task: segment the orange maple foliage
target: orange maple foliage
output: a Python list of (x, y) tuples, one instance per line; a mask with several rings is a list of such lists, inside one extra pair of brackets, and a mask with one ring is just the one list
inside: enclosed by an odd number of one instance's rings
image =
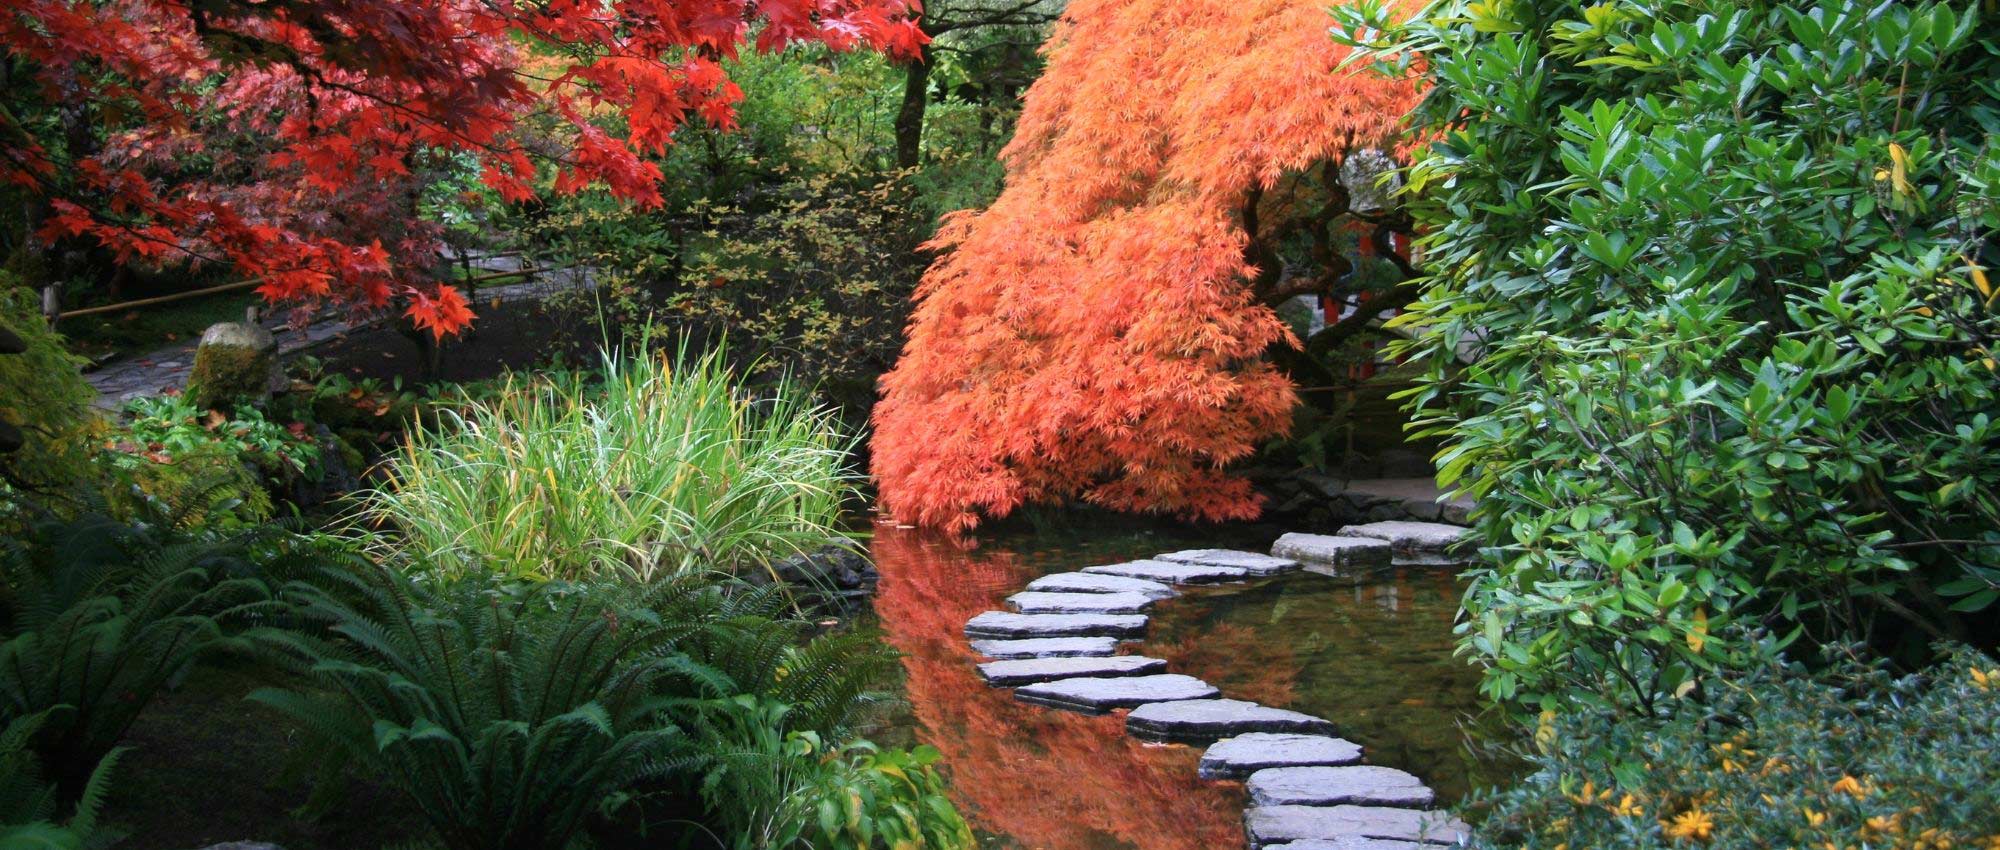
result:
[(1322, 0), (1254, 0), (1190, 3), (1173, 0), (1077, 0), (1050, 37), (1046, 74), (1029, 90), (1016, 136), (1004, 152), (1008, 186), (990, 208), (951, 216), (930, 247), (947, 251), (926, 274), (902, 359), (884, 380), (872, 456), (885, 508), (902, 520), (960, 531), (1026, 503), (1077, 498), (1114, 509), (1160, 511), (1208, 520), (1254, 517), (1260, 503), (1246, 482), (1226, 475), (1223, 467), (1286, 429), (1295, 397), (1291, 383), (1261, 355), (1273, 344), (1297, 345), (1291, 333), (1248, 284), (1257, 271), (1246, 258), (1243, 203), (1286, 176), (1366, 147), (1387, 147), (1416, 95), (1409, 83), (1337, 69), (1346, 51), (1332, 43)]

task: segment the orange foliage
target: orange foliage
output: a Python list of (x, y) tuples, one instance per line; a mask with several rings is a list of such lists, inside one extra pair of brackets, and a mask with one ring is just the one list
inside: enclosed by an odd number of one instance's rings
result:
[(1260, 507), (1248, 484), (1222, 469), (1287, 427), (1295, 393), (1286, 378), (1261, 357), (1268, 346), (1297, 341), (1246, 283), (1257, 272), (1245, 258), (1244, 202), (1285, 175), (1366, 147), (1386, 147), (1416, 95), (1408, 83), (1335, 70), (1345, 51), (1331, 43), (1323, 0), (1253, 0), (1189, 3), (1178, 0), (1076, 0), (1050, 38), (1046, 74), (1029, 90), (1015, 139), (1001, 155), (1008, 169), (1007, 187), (990, 209), (951, 216), (930, 247), (947, 251), (925, 276), (902, 361), (883, 381), (884, 399), (877, 409), (873, 464), (885, 506), (900, 519), (960, 531), (1026, 503), (1077, 498), (1114, 509), (1162, 511), (1208, 520), (1253, 517)]

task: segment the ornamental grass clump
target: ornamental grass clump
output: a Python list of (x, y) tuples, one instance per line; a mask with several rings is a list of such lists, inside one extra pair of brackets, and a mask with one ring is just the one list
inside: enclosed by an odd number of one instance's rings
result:
[(1467, 815), (1479, 824), (1473, 846), (1492, 848), (1637, 848), (1704, 847), (1722, 850), (1777, 848), (1888, 848), (1986, 850), (2000, 847), (2000, 738), (2000, 660), (1962, 649), (1921, 675), (1896, 678), (1879, 668), (1846, 662), (1814, 675), (1775, 666), (1717, 684), (1707, 700), (1686, 702), (1662, 719), (1584, 711), (1562, 716), (1546, 713), (1534, 736), (1536, 774), (1517, 786), (1467, 803)]
[(404, 451), (388, 463), (386, 485), (365, 495), (362, 518), (391, 532), (387, 543), (447, 578), (482, 571), (529, 579), (570, 579), (611, 574), (645, 579), (693, 567), (741, 572), (818, 546), (834, 534), (842, 502), (854, 483), (846, 462), (849, 440), (839, 432), (832, 412), (812, 402), (806, 389), (787, 381), (753, 396), (732, 377), (718, 353), (700, 357), (605, 358), (600, 376), (533, 379), (510, 377), (491, 400), (470, 401), (443, 416), (438, 428), (414, 433)]

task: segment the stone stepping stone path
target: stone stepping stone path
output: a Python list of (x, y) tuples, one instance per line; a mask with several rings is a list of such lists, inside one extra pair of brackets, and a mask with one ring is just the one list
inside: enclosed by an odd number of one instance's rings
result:
[(1154, 599), (1166, 599), (1180, 595), (1170, 586), (1160, 582), (1123, 576), (1078, 572), (1069, 572), (1042, 576), (1029, 583), (1026, 590), (1042, 592), (1077, 593), (1135, 593)]
[(1252, 803), (1259, 806), (1292, 805), (1328, 806), (1346, 804), (1419, 808), (1432, 805), (1435, 794), (1416, 777), (1403, 771), (1381, 766), (1354, 765), (1347, 766), (1276, 767), (1258, 771), (1250, 775), (1246, 784)]
[(1200, 761), (1199, 774), (1202, 779), (1239, 779), (1261, 770), (1289, 767), (1342, 766), (1360, 763), (1363, 749), (1358, 745), (1337, 737), (1301, 734), (1252, 732), (1221, 740), (1207, 748)]
[(1122, 637), (1138, 637), (1144, 635), (1148, 619), (1142, 615), (1045, 614), (1025, 614), (990, 610), (975, 617), (967, 623), (964, 630), (967, 637), (976, 638), (1089, 637), (1095, 636)]
[(1118, 564), (1094, 566), (1083, 569), (1084, 573), (1135, 578), (1170, 584), (1209, 584), (1243, 580), (1249, 577), (1249, 572), (1241, 567), (1189, 564), (1149, 559)]
[(1299, 569), (1337, 573), (1346, 568), (1388, 566), (1394, 554), (1442, 552), (1455, 544), (1464, 530), (1436, 523), (1384, 522), (1347, 527), (1338, 535), (1286, 533), (1268, 554), (1224, 549), (1189, 549), (1144, 559), (1042, 576), (1006, 600), (1015, 611), (987, 611), (970, 619), (963, 630), (975, 652), (993, 660), (978, 664), (979, 675), (992, 687), (1012, 687), (1017, 701), (1093, 715), (1127, 708), (1127, 733), (1146, 741), (1208, 745), (1197, 772), (1205, 780), (1244, 780), (1252, 803), (1245, 813), (1245, 833), (1252, 850), (1419, 850), (1456, 842), (1469, 828), (1441, 812), (1428, 811), (1436, 795), (1415, 776), (1389, 767), (1363, 765), (1360, 746), (1335, 736), (1334, 723), (1309, 714), (1224, 698), (1217, 688), (1194, 677), (1171, 673), (1163, 659), (1116, 653), (1119, 640), (1143, 638), (1149, 619), (1142, 611), (1158, 601), (1179, 596), (1175, 586), (1239, 582)]
[(1134, 676), (1165, 673), (1167, 665), (1165, 660), (1140, 656), (1111, 656), (1107, 657), (1064, 657), (1007, 659), (983, 663), (978, 666), (979, 673), (990, 686), (1011, 687), (1081, 677), (1109, 677)]
[(1032, 591), (1015, 593), (1007, 599), (1008, 604), (1020, 613), (1085, 614), (1138, 614), (1155, 600), (1150, 597), (1136, 593), (1069, 593)]
[(1237, 567), (1243, 569), (1253, 576), (1276, 575), (1297, 569), (1301, 566), (1296, 560), (1259, 553), (1234, 550), (1212, 549), (1195, 549), (1178, 551), (1157, 556), (1156, 560), (1198, 565)]
[(981, 655), (996, 659), (1052, 658), (1068, 657), (1109, 656), (1115, 653), (1118, 640), (1112, 637), (1057, 637), (1008, 640), (975, 640), (971, 642), (972, 649)]

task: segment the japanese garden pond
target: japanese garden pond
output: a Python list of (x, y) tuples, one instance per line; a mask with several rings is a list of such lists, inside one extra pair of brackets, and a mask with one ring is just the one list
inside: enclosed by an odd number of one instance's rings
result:
[[(971, 548), (927, 532), (877, 525), (870, 547), (882, 577), (872, 611), (882, 639), (903, 655), (897, 693), (865, 733), (884, 744), (929, 744), (941, 751), (953, 798), (982, 836), (982, 847), (1045, 850), (1182, 850), (1242, 846), (1242, 786), (1196, 778), (1200, 748), (1144, 743), (1126, 734), (1121, 716), (1085, 716), (1017, 702), (1007, 689), (988, 688), (974, 669), (978, 661), (961, 630), (979, 612), (1004, 609), (1004, 599), (1038, 576), (1182, 549), (1224, 546), (1263, 551), (1280, 532), (1274, 527), (1188, 528), (1126, 525), (1017, 529), (981, 535)], [(1477, 671), (1452, 655), (1452, 626), (1462, 588), (1451, 565), (1406, 565), (1362, 580), (1298, 573), (1248, 583), (1186, 589), (1181, 597), (1155, 605), (1143, 652), (1221, 689), (1227, 695), (1332, 719), (1342, 736), (1364, 746), (1369, 763), (1404, 769), (1428, 782), (1447, 806), (1473, 789), (1513, 779), (1515, 764), (1481, 741), (1487, 737), (1476, 691)]]

